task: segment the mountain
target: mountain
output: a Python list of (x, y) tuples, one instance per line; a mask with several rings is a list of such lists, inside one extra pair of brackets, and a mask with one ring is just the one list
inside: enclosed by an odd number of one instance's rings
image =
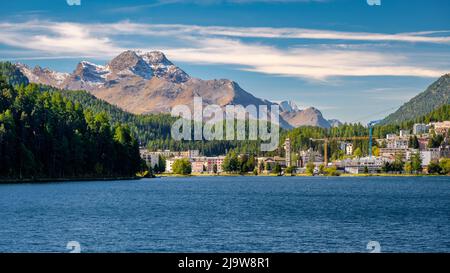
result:
[[(66, 90), (86, 90), (96, 97), (131, 113), (137, 114), (160, 113), (169, 113), (175, 105), (187, 105), (193, 108), (193, 98), (197, 96), (202, 97), (204, 105), (215, 104), (223, 107), (227, 105), (265, 105), (269, 106), (275, 103), (254, 96), (240, 87), (236, 82), (226, 79), (203, 80), (189, 76), (186, 72), (172, 63), (163, 53), (158, 51), (144, 52), (127, 50), (111, 60), (105, 65), (100, 65), (85, 61), (80, 61), (72, 73), (62, 73), (39, 67), (31, 68), (23, 64), (17, 64), (16, 67), (27, 77), (30, 82), (39, 83)], [(307, 125), (328, 128), (332, 125), (325, 120), (319, 110), (312, 108), (301, 111), (295, 103), (286, 101), (280, 104), (282, 114), (280, 120), (280, 127), (289, 128)]]
[(203, 80), (191, 77), (185, 72), (168, 60), (162, 52), (154, 51), (145, 53), (133, 51), (125, 51), (113, 59), (104, 66), (83, 61), (78, 64), (73, 73), (68, 74), (56, 72), (38, 67), (32, 69), (19, 63), (18, 68), (24, 73), (31, 82), (41, 83), (62, 89), (73, 90), (85, 89), (95, 96), (132, 113), (138, 114), (149, 113), (168, 113), (173, 106), (181, 104), (192, 106), (194, 96), (201, 96), (205, 104), (216, 104), (222, 106), (230, 104), (240, 104), (245, 106), (250, 104), (259, 105), (268, 105), (273, 104), (268, 101), (260, 99), (245, 91), (235, 82), (227, 79), (211, 80)]
[(382, 124), (393, 124), (402, 122), (408, 120), (412, 120), (425, 115), (431, 112), (435, 109), (445, 104), (450, 104), (450, 74), (446, 74), (440, 78), (435, 82), (428, 87), (425, 91), (419, 94), (406, 103), (402, 106), (395, 112), (391, 114), (382, 121)]
[(340, 121), (333, 122), (333, 126), (328, 120), (326, 120), (323, 116), (321, 112), (317, 109), (313, 107), (308, 108), (301, 111), (298, 106), (292, 101), (284, 101), (279, 103), (280, 107), (281, 117), (288, 123), (293, 127), (308, 126), (315, 126), (324, 128), (328, 128), (333, 127), (335, 123)]

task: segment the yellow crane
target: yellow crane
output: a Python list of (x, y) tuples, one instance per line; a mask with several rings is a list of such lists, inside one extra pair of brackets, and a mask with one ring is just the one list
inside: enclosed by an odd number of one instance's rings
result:
[(328, 143), (331, 141), (347, 141), (364, 140), (368, 140), (371, 138), (368, 136), (357, 136), (353, 137), (338, 137), (324, 138), (318, 139), (310, 138), (311, 141), (323, 141), (324, 143), (324, 165), (327, 166), (328, 164)]

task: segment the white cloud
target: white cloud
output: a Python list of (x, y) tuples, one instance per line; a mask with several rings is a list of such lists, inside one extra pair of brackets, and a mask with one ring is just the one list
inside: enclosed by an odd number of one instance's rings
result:
[(320, 2), (328, 2), (332, 0), (157, 0), (157, 1), (147, 4), (128, 6), (119, 7), (119, 8), (110, 9), (109, 12), (117, 12), (124, 13), (135, 12), (144, 9), (148, 8), (152, 8), (166, 5), (181, 4), (213, 5), (225, 3), (238, 4), (265, 3), (266, 4), (280, 4), (297, 3)]
[[(431, 61), (426, 62), (415, 59), (413, 55), (391, 53), (365, 47), (343, 46), (341, 42), (325, 46), (310, 44), (283, 49), (272, 45), (242, 41), (241, 37), (258, 37), (270, 42), (271, 38), (284, 38), (321, 39), (383, 41), (442, 43), (449, 43), (450, 37), (444, 36), (439, 37), (427, 35), (443, 34), (448, 32), (431, 32), (400, 34), (391, 34), (355, 33), (300, 29), (207, 27), (187, 25), (155, 25), (124, 22), (105, 24), (85, 24), (62, 22), (38, 21), (19, 23), (0, 23), (0, 43), (11, 47), (24, 49), (24, 55), (33, 53), (32, 58), (39, 58), (36, 53), (54, 58), (61, 56), (95, 57), (106, 60), (128, 48), (122, 41), (138, 41), (137, 37), (151, 38), (165, 36), (170, 37), (172, 46), (166, 46), (158, 48), (147, 48), (141, 45), (141, 50), (163, 50), (171, 60), (200, 64), (223, 64), (234, 65), (243, 70), (275, 75), (322, 80), (332, 77), (353, 76), (398, 76), (437, 77), (447, 72), (441, 65), (437, 66)], [(123, 40), (123, 35), (131, 37)], [(14, 56), (18, 58), (25, 56)]]

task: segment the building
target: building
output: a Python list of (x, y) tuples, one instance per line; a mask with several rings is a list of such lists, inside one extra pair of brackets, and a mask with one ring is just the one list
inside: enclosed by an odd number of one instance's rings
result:
[(217, 166), (217, 172), (219, 173), (223, 172), (223, 168), (222, 167), (225, 156), (218, 156), (216, 157), (207, 157), (205, 158), (206, 162), (206, 171), (210, 173), (214, 173), (214, 166)]
[(192, 160), (191, 161), (192, 173), (202, 173), (206, 171), (206, 165), (207, 163), (204, 158), (196, 158)]
[(410, 136), (410, 131), (408, 130), (401, 130), (399, 131), (399, 135), (401, 138), (405, 138)]
[(401, 138), (397, 138), (392, 140), (387, 141), (386, 146), (387, 148), (394, 149), (408, 149), (409, 145), (409, 141), (410, 140)]
[(434, 127), (434, 131), (438, 134), (447, 135), (449, 131), (450, 127), (450, 121), (444, 121), (442, 122), (438, 122), (432, 123), (430, 124)]
[(380, 157), (363, 157), (365, 158), (351, 159), (346, 159), (339, 162), (338, 166), (340, 169), (344, 169), (345, 172), (348, 173), (354, 174), (363, 173), (367, 170), (370, 173), (375, 173), (380, 172), (386, 160)]
[(151, 152), (144, 148), (141, 148), (140, 151), (140, 155), (142, 159), (146, 161), (147, 165), (151, 166), (153, 169), (159, 162), (159, 154), (155, 154)]
[(428, 133), (429, 129), (429, 126), (425, 124), (421, 123), (418, 123), (413, 125), (413, 134), (416, 135), (420, 135), (426, 133)]
[(379, 154), (382, 159), (387, 160), (395, 160), (397, 156), (401, 155), (403, 160), (406, 160), (406, 157), (408, 150), (407, 148), (380, 148), (379, 150), (380, 154)]
[(275, 164), (277, 164), (281, 166), (282, 167), (287, 167), (287, 158), (278, 156), (274, 156), (273, 159), (275, 162)]
[(404, 130), (401, 131), (401, 136), (398, 136), (394, 134), (387, 134), (385, 144), (386, 144), (386, 148), (391, 149), (407, 149), (409, 146), (409, 134), (406, 135), (406, 131)]
[(187, 151), (179, 152), (179, 156), (185, 158), (192, 158), (199, 157), (200, 155), (199, 150), (189, 150)]
[(319, 153), (321, 152), (315, 151), (311, 148), (308, 149), (308, 150), (300, 152), (300, 158), (301, 166), (299, 167), (303, 167), (306, 166), (307, 163), (312, 162), (320, 162), (321, 165), (324, 161), (324, 157)]
[(286, 138), (284, 146), (285, 150), (286, 161), (285, 163), (286, 167), (288, 167), (292, 166), (291, 159), (291, 143), (289, 138)]
[(178, 157), (187, 158), (192, 158), (201, 156), (199, 150), (191, 150), (178, 152), (178, 151), (163, 150), (159, 150), (157, 151), (147, 152), (150, 154), (159, 155), (157, 156), (162, 156), (165, 158)]
[(438, 161), (440, 158), (441, 157), (441, 153), (440, 148), (436, 148), (432, 149), (428, 149), (421, 151), (420, 152), (420, 156), (422, 160), (422, 166), (427, 166), (433, 161)]
[(419, 149), (422, 150), (426, 149), (428, 145), (429, 139), (429, 137), (419, 137), (418, 139), (419, 145)]
[(397, 135), (395, 134), (387, 134), (386, 137), (387, 140), (393, 139), (397, 138)]
[(166, 163), (165, 170), (166, 173), (172, 173), (173, 171), (173, 163), (175, 162), (176, 158), (168, 158), (170, 159), (166, 159)]
[(257, 162), (257, 168), (259, 172), (263, 171), (261, 172), (267, 173), (274, 169), (275, 166), (277, 162), (275, 161), (273, 157), (258, 157), (256, 158)]
[(346, 155), (352, 155), (353, 153), (353, 144), (351, 143), (347, 143), (345, 147), (345, 151)]

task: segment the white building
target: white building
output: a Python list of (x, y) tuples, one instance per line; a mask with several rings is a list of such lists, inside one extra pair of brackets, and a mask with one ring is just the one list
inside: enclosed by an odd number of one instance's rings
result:
[(411, 136), (410, 135), (410, 131), (408, 130), (400, 130), (399, 132), (399, 136), (402, 138)]
[(438, 161), (440, 158), (441, 152), (439, 148), (435, 148), (433, 149), (429, 149), (421, 151), (420, 152), (420, 156), (422, 160), (422, 166), (425, 166), (429, 165), (432, 161)]
[(370, 174), (371, 173), (379, 172), (384, 164), (385, 160), (379, 157), (362, 157), (364, 158), (354, 159), (348, 159), (342, 160), (339, 164), (340, 167), (344, 169), (346, 173), (356, 174), (359, 173), (363, 173), (366, 167)]
[(393, 138), (387, 138), (386, 144), (386, 148), (391, 149), (408, 149), (409, 142), (409, 138), (407, 137), (397, 137), (397, 136)]
[(387, 134), (386, 137), (387, 140), (393, 139), (397, 138), (397, 135), (395, 134)]
[(173, 171), (173, 163), (175, 162), (176, 158), (169, 158), (171, 159), (166, 159), (166, 163), (165, 170), (166, 173), (172, 173)]
[(147, 164), (151, 166), (153, 168), (158, 164), (159, 160), (159, 154), (157, 154), (150, 152), (146, 149), (140, 149), (140, 154), (141, 158), (145, 160)]

